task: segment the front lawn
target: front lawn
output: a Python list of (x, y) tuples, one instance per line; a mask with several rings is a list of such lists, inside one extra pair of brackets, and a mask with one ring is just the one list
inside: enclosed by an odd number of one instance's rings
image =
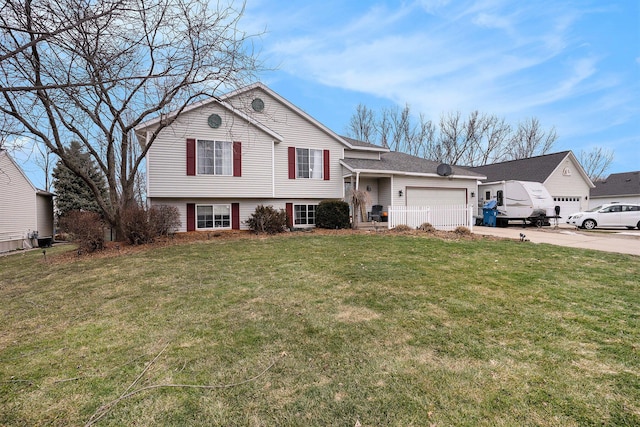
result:
[(123, 256), (55, 262), (55, 255), (70, 248), (61, 246), (47, 251), (47, 260), (39, 250), (0, 258), (0, 425), (51, 425), (328, 426), (450, 426), (539, 426), (640, 425), (640, 259), (636, 257), (512, 241), (439, 239), (387, 234), (322, 235), (305, 233), (285, 237), (221, 239), (164, 247)]

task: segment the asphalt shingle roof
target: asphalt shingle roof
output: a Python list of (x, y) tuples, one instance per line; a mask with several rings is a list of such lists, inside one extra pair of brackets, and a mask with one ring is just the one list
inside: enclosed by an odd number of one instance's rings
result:
[(363, 147), (374, 148), (383, 149), (384, 147), (375, 144), (362, 141), (351, 138), (345, 136), (341, 136), (341, 138), (348, 142), (352, 145), (354, 146)]
[[(384, 172), (402, 172), (432, 174), (437, 174), (437, 168), (440, 163), (399, 152), (389, 152), (380, 154), (380, 160), (344, 158), (343, 162), (351, 168), (361, 170), (368, 170)], [(475, 177), (481, 178), (482, 174), (469, 169), (451, 165), (452, 175)]]
[(635, 172), (630, 172), (611, 174), (604, 180), (594, 182), (595, 188), (591, 189), (591, 197), (606, 196), (639, 195), (640, 195), (640, 171), (633, 171)]
[(510, 180), (544, 182), (558, 166), (561, 162), (571, 151), (564, 151), (556, 153), (516, 160), (509, 161), (482, 166), (469, 168), (471, 170), (481, 174), (487, 176), (487, 182)]

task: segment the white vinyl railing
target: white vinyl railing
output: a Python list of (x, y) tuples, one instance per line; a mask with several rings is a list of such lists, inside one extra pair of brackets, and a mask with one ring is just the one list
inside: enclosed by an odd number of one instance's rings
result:
[(451, 231), (461, 226), (466, 227), (472, 230), (473, 224), (473, 212), (474, 210), (472, 205), (445, 205), (441, 206), (388, 206), (388, 227), (391, 229), (399, 225), (406, 225), (412, 228), (416, 228), (425, 223), (428, 223), (438, 230)]

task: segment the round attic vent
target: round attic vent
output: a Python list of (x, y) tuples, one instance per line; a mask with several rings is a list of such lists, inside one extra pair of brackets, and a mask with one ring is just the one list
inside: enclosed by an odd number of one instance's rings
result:
[(255, 98), (252, 102), (251, 104), (254, 111), (258, 112), (262, 112), (264, 108), (264, 102), (263, 100), (259, 98)]
[(210, 127), (216, 129), (220, 127), (222, 123), (222, 118), (217, 114), (211, 114), (208, 118), (207, 122)]
[(448, 176), (452, 174), (452, 170), (450, 165), (443, 163), (437, 166), (437, 174), (441, 176)]

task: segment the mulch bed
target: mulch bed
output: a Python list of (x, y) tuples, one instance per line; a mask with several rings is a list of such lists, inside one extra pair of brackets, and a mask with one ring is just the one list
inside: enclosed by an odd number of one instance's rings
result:
[[(223, 231), (198, 231), (177, 233), (170, 237), (160, 237), (153, 243), (141, 245), (132, 245), (127, 242), (106, 242), (103, 250), (88, 253), (76, 250), (47, 256), (47, 263), (66, 263), (81, 260), (124, 256), (162, 247), (199, 242), (227, 241), (237, 239), (269, 239), (275, 235), (259, 234), (243, 230), (225, 230)], [(411, 236), (418, 238), (435, 238), (443, 240), (464, 240), (468, 241), (489, 240), (504, 240), (504, 238), (474, 234), (469, 232), (405, 230), (400, 231), (384, 229), (376, 230), (363, 230), (341, 229), (336, 230), (328, 229), (312, 229), (310, 230), (286, 232), (274, 236), (281, 237), (289, 237), (305, 235), (313, 236), (324, 235), (338, 236), (343, 235), (358, 235), (379, 234), (392, 236), (396, 235)]]

